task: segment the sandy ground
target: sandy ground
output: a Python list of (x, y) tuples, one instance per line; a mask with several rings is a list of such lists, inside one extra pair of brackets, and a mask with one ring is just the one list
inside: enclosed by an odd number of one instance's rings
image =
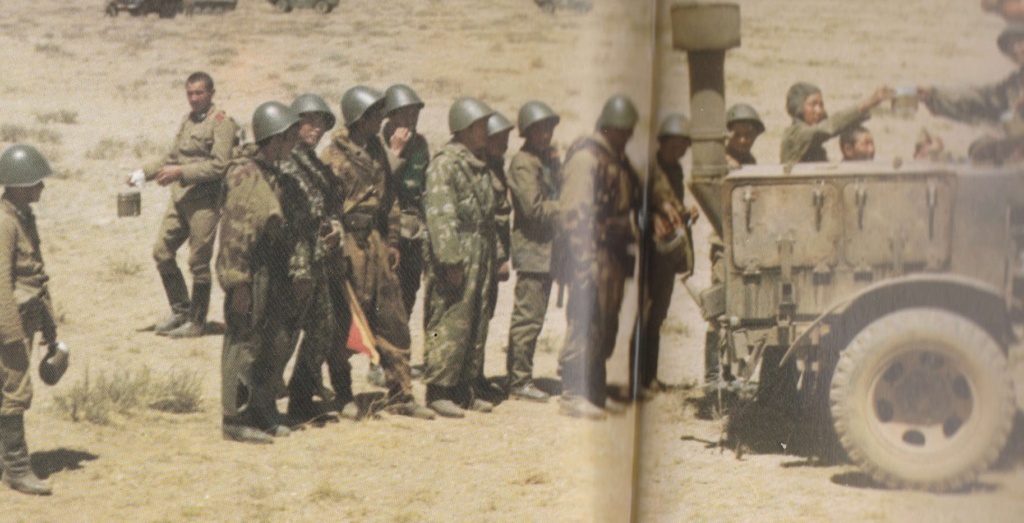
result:
[[(1013, 453), (968, 492), (940, 495), (891, 491), (873, 487), (848, 465), (813, 467), (785, 454), (734, 456), (702, 443), (719, 439), (720, 423), (696, 419), (682, 389), (658, 397), (643, 408), (639, 433), (636, 410), (597, 424), (560, 417), (555, 404), (503, 403), (494, 414), (428, 422), (393, 417), (302, 431), (267, 448), (233, 444), (219, 438), (219, 336), (175, 343), (137, 330), (165, 312), (166, 303), (150, 257), (151, 243), (168, 198), (163, 188), (144, 188), (142, 217), (117, 220), (114, 198), (125, 173), (164, 148), (186, 109), (181, 80), (195, 69), (208, 70), (218, 82), (215, 101), (245, 126), (258, 103), (313, 91), (336, 104), (345, 88), (360, 82), (383, 88), (397, 81), (411, 84), (427, 103), (419, 126), (435, 147), (445, 141), (447, 107), (459, 95), (476, 95), (511, 118), (526, 99), (546, 99), (563, 117), (555, 139), (563, 145), (590, 129), (604, 99), (615, 91), (629, 94), (645, 110), (629, 152), (642, 169), (652, 119), (671, 109), (687, 111), (686, 59), (652, 31), (652, 20), (667, 28), (648, 2), (599, 0), (591, 13), (544, 15), (528, 0), (349, 0), (327, 17), (303, 9), (284, 16), (259, 0), (242, 0), (234, 13), (171, 19), (103, 17), (101, 1), (8, 0), (0, 30), (5, 73), (0, 77), (0, 140), (22, 140), (41, 146), (58, 172), (36, 209), (63, 338), (73, 347), (73, 367), (53, 389), (37, 383), (35, 404), (27, 419), (34, 465), (54, 484), (56, 496), (40, 500), (0, 489), (5, 521), (627, 521), (634, 503), (640, 521), (1015, 521), (1024, 510), (1024, 470)], [(831, 109), (857, 102), (881, 83), (981, 83), (1003, 78), (1012, 68), (993, 45), (1001, 23), (965, 0), (828, 2), (805, 0), (743, 1), (743, 46), (726, 57), (728, 100), (754, 102), (770, 128), (753, 150), (763, 163), (775, 161), (786, 118), (782, 96), (790, 83), (801, 78), (819, 83)], [(204, 411), (184, 416), (141, 410), (104, 426), (71, 421), (53, 408), (54, 400), (88, 375), (145, 368), (160, 373), (186, 368), (203, 376)], [(690, 385), (701, 378), (703, 325), (687, 295), (678, 289), (663, 341), (662, 381)], [(909, 156), (918, 131), (925, 125), (943, 137), (952, 151), (961, 155), (972, 137), (984, 131), (919, 115), (912, 121), (879, 115), (870, 122), (881, 157)], [(512, 284), (503, 285), (487, 351), (487, 374), (503, 375)], [(552, 306), (536, 357), (536, 376), (553, 379), (564, 329), (563, 311)], [(624, 384), (631, 309), (623, 311), (619, 347), (610, 364), (612, 381)], [(698, 227), (698, 285), (708, 280), (704, 221)], [(417, 306), (412, 321), (414, 361), (422, 361), (422, 315)], [(651, 86), (652, 41), (663, 48), (661, 85)], [(375, 392), (365, 381), (366, 360), (354, 357), (356, 392)], [(73, 123), (43, 122), (46, 114), (73, 111)], [(223, 295), (215, 290), (213, 318), (219, 319)], [(639, 470), (633, 467), (634, 444), (640, 444)]]

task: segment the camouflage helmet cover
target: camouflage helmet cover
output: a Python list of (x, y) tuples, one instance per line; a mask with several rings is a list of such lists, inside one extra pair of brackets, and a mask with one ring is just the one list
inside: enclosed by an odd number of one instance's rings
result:
[(517, 118), (520, 135), (524, 136), (527, 129), (531, 126), (541, 121), (553, 119), (556, 126), (560, 121), (560, 117), (544, 102), (534, 100), (525, 103), (520, 109)]
[(332, 129), (336, 123), (336, 119), (326, 101), (321, 97), (315, 94), (309, 93), (301, 95), (295, 99), (291, 105), (291, 110), (300, 117), (304, 114), (311, 113), (321, 113), (327, 117), (327, 121), (326, 130)]
[(730, 107), (726, 113), (726, 120), (727, 128), (731, 130), (733, 124), (737, 122), (750, 122), (756, 129), (758, 134), (765, 132), (765, 127), (758, 113), (754, 107), (746, 103), (737, 103)]
[(491, 116), (494, 112), (487, 104), (475, 98), (469, 97), (464, 97), (456, 100), (449, 109), (448, 119), (450, 132), (454, 134), (467, 128), (477, 121)]
[(28, 145), (18, 144), (10, 147), (0, 157), (0, 185), (15, 187), (32, 187), (53, 172), (44, 157), (33, 147)]
[(625, 130), (632, 130), (639, 118), (637, 110), (632, 101), (624, 95), (619, 94), (613, 96), (607, 100), (596, 123), (596, 128), (613, 128)]
[(662, 120), (657, 136), (659, 139), (667, 137), (679, 137), (690, 138), (690, 122), (682, 113), (671, 113)]
[(271, 137), (285, 132), (299, 121), (299, 117), (291, 108), (279, 102), (271, 101), (262, 104), (255, 110), (252, 119), (252, 128), (254, 139), (258, 144)]
[(362, 85), (358, 85), (351, 88), (344, 93), (341, 100), (341, 107), (342, 113), (346, 126), (351, 126), (361, 119), (365, 114), (367, 110), (376, 105), (383, 102), (383, 94), (372, 88)]
[(494, 112), (489, 118), (487, 127), (488, 129), (488, 137), (492, 137), (501, 133), (512, 130), (514, 126), (504, 115), (498, 112)]
[(412, 88), (403, 84), (396, 84), (389, 87), (384, 94), (384, 112), (388, 115), (401, 108), (413, 106), (421, 109), (425, 105)]

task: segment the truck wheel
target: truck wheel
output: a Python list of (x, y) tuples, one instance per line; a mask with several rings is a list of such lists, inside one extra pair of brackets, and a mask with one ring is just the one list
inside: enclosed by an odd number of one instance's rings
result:
[(277, 0), (274, 4), (276, 8), (279, 12), (285, 13), (289, 12), (293, 9), (289, 0)]
[(314, 9), (321, 14), (326, 14), (330, 12), (332, 8), (326, 1), (320, 0), (314, 5)]
[(953, 312), (927, 308), (913, 308), (892, 313), (874, 321), (856, 335), (840, 357), (831, 383), (830, 402), (835, 431), (851, 460), (878, 482), (893, 487), (940, 491), (956, 489), (973, 480), (996, 460), (1007, 440), (1015, 413), (1013, 391), (1005, 358), (999, 346), (986, 331), (973, 322)]

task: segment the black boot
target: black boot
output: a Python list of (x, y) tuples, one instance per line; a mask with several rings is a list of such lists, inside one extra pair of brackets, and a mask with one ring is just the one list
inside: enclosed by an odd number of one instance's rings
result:
[(48, 483), (37, 477), (31, 468), (29, 453), (25, 439), (23, 414), (0, 416), (0, 442), (2, 442), (3, 452), (2, 459), (3, 471), (2, 480), (15, 490), (32, 495), (50, 495), (52, 491)]
[(165, 333), (165, 335), (173, 339), (201, 337), (205, 332), (206, 317), (208, 312), (211, 289), (211, 283), (194, 283), (191, 305), (188, 315), (188, 321), (176, 328)]
[(156, 333), (161, 334), (177, 328), (187, 322), (190, 305), (187, 286), (181, 271), (176, 268), (171, 272), (160, 273), (161, 278), (171, 309), (170, 315), (153, 325), (153, 329)]

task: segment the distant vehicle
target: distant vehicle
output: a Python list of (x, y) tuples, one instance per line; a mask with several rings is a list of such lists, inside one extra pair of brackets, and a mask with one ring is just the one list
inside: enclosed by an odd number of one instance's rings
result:
[[(108, 16), (115, 17), (123, 10), (133, 16), (144, 16), (151, 13), (158, 13), (161, 18), (173, 18), (184, 9), (184, 0), (111, 0), (106, 4), (105, 12)], [(195, 0), (194, 13), (218, 13), (230, 10), (234, 10), (237, 4), (237, 0)]]
[(283, 12), (289, 12), (294, 8), (312, 8), (322, 14), (327, 14), (340, 4), (340, 0), (267, 0), (273, 4), (278, 11)]

